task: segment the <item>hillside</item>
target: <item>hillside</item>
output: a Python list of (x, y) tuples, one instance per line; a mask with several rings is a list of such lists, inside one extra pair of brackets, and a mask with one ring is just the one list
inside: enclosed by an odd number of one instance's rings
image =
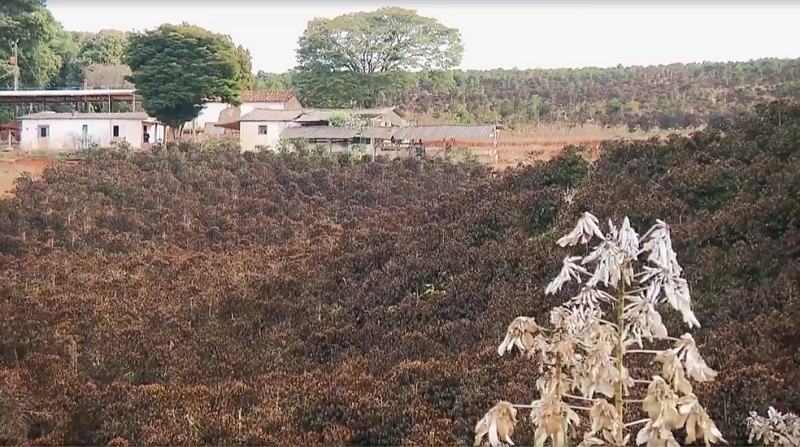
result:
[[(542, 123), (624, 125), (632, 129), (684, 129), (707, 123), (727, 114), (752, 108), (755, 104), (777, 98), (800, 98), (800, 59), (762, 59), (746, 62), (687, 64), (674, 64), (663, 66), (571, 69), (466, 71), (405, 73), (399, 95), (384, 91), (378, 105), (399, 105), (422, 122), (452, 121), (459, 123), (476, 123), (500, 122), (519, 129)], [(261, 72), (256, 76), (256, 86), (263, 88), (286, 88), (292, 86), (292, 74), (273, 75)], [(297, 88), (306, 106), (320, 105), (319, 91), (307, 92)]]
[[(678, 255), (688, 275), (702, 328), (694, 333), (709, 365), (720, 372), (717, 381), (696, 390), (732, 446), (746, 442), (743, 421), (751, 409), (763, 413), (768, 404), (797, 413), (800, 400), (800, 306), (796, 288), (800, 275), (800, 204), (800, 106), (776, 103), (688, 138), (608, 143), (591, 171), (575, 149), (547, 163), (495, 173), (481, 166), (425, 161), (358, 163), (345, 159), (178, 149), (133, 155), (114, 152), (92, 154), (83, 165), (50, 168), (41, 181), (22, 180), (15, 198), (0, 200), (0, 445), (469, 445), (474, 424), (498, 398), (530, 402), (536, 377), (517, 356), (497, 357), (496, 348), (509, 321), (522, 313), (540, 319), (565, 296), (545, 297), (543, 291), (566, 253), (553, 243), (585, 209), (604, 219), (628, 215), (639, 229), (661, 217), (671, 225)], [(515, 442), (531, 446), (534, 437), (523, 412)], [(681, 319), (669, 311), (664, 320), (673, 332)], [(565, 187), (577, 186), (573, 203), (563, 203)]]

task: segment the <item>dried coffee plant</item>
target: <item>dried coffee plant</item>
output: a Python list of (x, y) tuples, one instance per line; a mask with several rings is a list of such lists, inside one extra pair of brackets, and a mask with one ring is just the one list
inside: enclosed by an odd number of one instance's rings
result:
[(765, 445), (780, 447), (800, 447), (800, 417), (792, 413), (782, 414), (772, 407), (770, 407), (766, 418), (758, 415), (756, 412), (751, 412), (747, 420), (747, 424), (750, 431), (749, 442), (756, 440), (761, 442)]
[[(569, 256), (565, 258), (560, 272), (546, 288), (546, 294), (558, 293), (567, 282), (579, 283), (580, 291), (568, 302), (550, 312), (550, 328), (542, 327), (531, 317), (518, 317), (509, 325), (506, 336), (497, 351), (501, 356), (515, 347), (533, 360), (539, 377), (535, 383), (540, 397), (528, 405), (498, 404), (477, 424), (475, 446), (488, 434), (490, 445), (514, 444), (509, 435), (515, 430), (516, 414), (507, 408), (530, 408), (535, 431), (535, 446), (542, 447), (549, 439), (554, 447), (578, 444), (584, 446), (627, 445), (634, 431), (636, 445), (659, 446), (679, 446), (672, 432), (681, 428), (685, 430), (687, 444), (702, 439), (706, 444), (726, 442), (694, 393), (690, 379), (699, 382), (712, 381), (717, 374), (704, 361), (691, 334), (686, 333), (677, 338), (669, 336), (658, 309), (662, 303), (667, 303), (681, 313), (684, 322), (691, 328), (700, 326), (692, 310), (690, 291), (673, 249), (668, 226), (660, 220), (640, 238), (626, 216), (618, 228), (609, 220), (607, 233), (603, 233), (595, 216), (587, 212), (582, 215), (573, 231), (557, 241), (560, 246), (588, 245), (594, 237), (601, 241), (585, 256)], [(652, 356), (652, 362), (660, 365), (660, 371), (651, 377), (631, 377), (625, 364), (634, 356)], [(635, 387), (647, 388), (644, 399), (631, 399), (630, 390)], [(644, 349), (644, 342), (668, 346), (655, 349)], [(639, 405), (645, 417), (640, 418), (633, 405)]]

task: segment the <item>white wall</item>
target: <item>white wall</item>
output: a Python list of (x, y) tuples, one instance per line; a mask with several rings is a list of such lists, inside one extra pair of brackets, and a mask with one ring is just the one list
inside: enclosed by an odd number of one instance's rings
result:
[(252, 111), (256, 109), (282, 110), (284, 110), (285, 106), (283, 102), (251, 102), (249, 103), (244, 103), (240, 106), (241, 116), (243, 116)]
[[(229, 106), (228, 104), (216, 102), (218, 103), (206, 103), (199, 115), (193, 122), (197, 130), (203, 130), (206, 123), (217, 123), (221, 112)], [(185, 124), (185, 128), (191, 128), (192, 122)]]
[[(115, 125), (120, 127), (120, 136), (116, 141), (126, 141), (134, 148), (138, 149), (142, 147), (143, 122), (139, 120), (81, 119), (24, 119), (21, 123), (21, 137), (20, 148), (24, 151), (72, 151), (82, 149), (87, 144), (93, 143), (103, 146), (108, 146), (112, 141), (112, 130)], [(45, 138), (39, 137), (39, 126), (49, 126), (49, 136)], [(151, 142), (160, 137), (151, 133)], [(82, 130), (84, 125), (88, 127), (84, 138)], [(161, 130), (160, 138), (163, 138), (163, 130)]]
[[(194, 121), (195, 129), (200, 130), (204, 130), (207, 123), (217, 123), (221, 112), (231, 106), (227, 104), (218, 102), (216, 103), (206, 103), (199, 115)], [(258, 109), (284, 110), (285, 106), (284, 102), (248, 102), (240, 105), (240, 118), (253, 110)], [(191, 128), (192, 123), (187, 123), (185, 127)]]
[[(281, 132), (288, 127), (296, 127), (300, 124), (292, 122), (252, 122), (244, 121), (240, 123), (240, 143), (242, 151), (257, 151), (256, 146), (264, 146), (272, 150), (277, 150)], [(258, 135), (258, 126), (267, 126), (267, 135)]]

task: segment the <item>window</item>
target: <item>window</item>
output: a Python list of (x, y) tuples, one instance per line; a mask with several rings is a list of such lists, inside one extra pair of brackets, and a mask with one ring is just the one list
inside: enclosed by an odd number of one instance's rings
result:
[(119, 137), (120, 137), (120, 126), (116, 125), (115, 124), (112, 128), (112, 136), (116, 138)]
[(38, 134), (40, 138), (48, 138), (49, 136), (49, 125), (41, 125), (39, 126), (38, 127)]
[(258, 128), (258, 135), (267, 135), (267, 130), (268, 126), (264, 125), (259, 125)]

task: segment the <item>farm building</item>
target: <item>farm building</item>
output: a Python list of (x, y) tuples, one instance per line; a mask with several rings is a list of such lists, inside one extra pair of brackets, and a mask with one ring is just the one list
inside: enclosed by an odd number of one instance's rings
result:
[(319, 109), (305, 110), (303, 115), (295, 121), (303, 125), (330, 125), (330, 118), (332, 114), (339, 113), (344, 113), (361, 121), (364, 126), (369, 127), (400, 126), (406, 126), (409, 124), (403, 115), (394, 107), (383, 107), (385, 108), (362, 109)]
[(242, 151), (253, 151), (263, 149), (277, 149), (281, 133), (288, 127), (301, 125), (294, 121), (302, 115), (302, 111), (256, 109), (243, 116), (238, 120), (220, 126), (239, 131), (240, 145)]
[[(303, 110), (272, 110), (256, 109), (237, 119), (234, 114), (223, 114), (216, 126), (221, 128), (238, 131), (242, 151), (250, 151), (262, 149), (277, 150), (280, 138), (287, 138), (282, 134), (291, 128), (295, 128), (294, 132), (311, 135), (315, 132), (332, 132), (332, 129), (338, 129), (338, 132), (353, 133), (351, 128), (334, 128), (330, 126), (330, 116), (337, 111), (345, 113), (365, 127), (378, 128), (407, 125), (406, 121), (400, 113), (393, 108), (377, 108), (379, 109)], [(328, 137), (320, 137), (327, 141)], [(298, 138), (312, 138), (307, 136)]]
[(114, 142), (126, 142), (136, 149), (142, 148), (145, 131), (149, 136), (151, 143), (164, 138), (164, 126), (143, 112), (109, 113), (69, 113), (41, 112), (20, 117), (20, 149), (24, 151), (43, 151), (64, 152), (82, 149), (94, 144), (106, 146)]
[(473, 147), (487, 147), (486, 155), (492, 163), (497, 161), (499, 136), (498, 126), (490, 125), (445, 125), (447, 126), (359, 127), (306, 126), (298, 127), (287, 127), (279, 137), (290, 141), (305, 140), (311, 145), (327, 148), (329, 152), (347, 152), (360, 145), (367, 154), (388, 156), (393, 158), (424, 154), (435, 155), (459, 147), (469, 150)]
[(132, 111), (141, 106), (142, 98), (132, 89), (85, 89), (83, 90), (30, 90), (0, 91), (0, 104), (33, 106), (40, 105), (44, 107), (55, 104), (63, 105), (70, 104), (77, 110), (91, 111), (94, 106), (102, 104), (109, 110), (119, 107), (119, 103), (125, 103)]
[(365, 127), (361, 128), (355, 127), (311, 126), (303, 126), (299, 127), (288, 127), (280, 134), (279, 138), (291, 141), (306, 140), (310, 145), (315, 146), (319, 145), (324, 147), (330, 152), (347, 152), (360, 144), (367, 154), (378, 155), (377, 151), (382, 147), (384, 141), (392, 138), (393, 130), (398, 128), (385, 126), (377, 127)]
[(221, 122), (223, 117), (233, 115), (244, 116), (254, 110), (260, 109), (273, 110), (301, 110), (302, 106), (293, 91), (285, 90), (263, 90), (259, 91), (243, 91), (241, 95), (242, 99), (242, 104), (236, 108), (217, 99), (207, 102), (200, 114), (192, 123), (187, 123), (184, 131), (203, 131), (207, 130), (211, 133), (216, 133), (211, 129), (214, 124)]

